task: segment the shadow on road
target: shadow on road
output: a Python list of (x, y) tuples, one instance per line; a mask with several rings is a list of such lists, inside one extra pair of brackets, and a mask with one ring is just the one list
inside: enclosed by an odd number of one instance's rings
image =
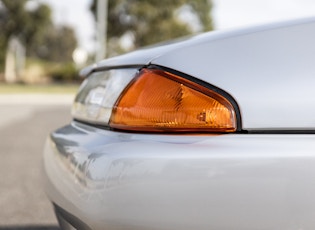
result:
[(33, 225), (35, 226), (30, 225), (28, 226), (0, 226), (0, 230), (60, 230), (60, 228), (56, 226), (47, 226)]

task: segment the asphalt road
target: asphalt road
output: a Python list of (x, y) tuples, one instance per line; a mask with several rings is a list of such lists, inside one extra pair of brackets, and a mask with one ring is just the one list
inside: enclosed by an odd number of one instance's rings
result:
[(52, 96), (42, 97), (41, 101), (36, 95), (36, 100), (26, 100), (21, 96), (19, 100), (13, 101), (12, 98), (6, 98), (13, 103), (9, 103), (4, 96), (0, 96), (0, 199), (0, 230), (4, 229), (15, 230), (13, 229), (38, 230), (55, 230), (59, 229), (51, 206), (43, 190), (41, 168), (42, 152), (45, 140), (49, 132), (68, 123), (71, 119), (70, 112), (70, 105), (71, 101), (69, 98), (59, 99)]

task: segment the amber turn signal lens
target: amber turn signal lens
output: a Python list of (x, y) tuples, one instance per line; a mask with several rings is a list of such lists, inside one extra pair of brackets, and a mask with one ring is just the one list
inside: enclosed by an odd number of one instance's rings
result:
[(175, 132), (188, 131), (197, 132), (201, 131), (212, 132), (234, 132), (236, 129), (236, 119), (234, 109), (231, 103), (221, 95), (203, 86), (171, 73), (156, 69), (143, 69), (122, 93), (115, 104), (109, 125), (113, 128), (134, 131), (165, 132)]

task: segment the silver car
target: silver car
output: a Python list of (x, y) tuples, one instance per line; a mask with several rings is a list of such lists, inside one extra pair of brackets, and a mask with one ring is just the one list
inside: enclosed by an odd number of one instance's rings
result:
[(140, 50), (103, 61), (81, 71), (86, 78), (80, 88), (73, 105), (73, 121), (68, 125), (53, 132), (48, 139), (44, 152), (45, 189), (54, 206), (60, 224), (63, 229), (128, 230), (228, 230), (300, 230), (315, 229), (315, 18), (304, 19), (233, 31), (206, 33), (174, 43)]

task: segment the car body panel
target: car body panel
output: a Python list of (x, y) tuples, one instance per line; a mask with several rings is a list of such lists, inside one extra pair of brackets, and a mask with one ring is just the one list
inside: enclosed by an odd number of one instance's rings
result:
[(91, 127), (74, 121), (72, 124), (62, 128), (53, 133), (46, 144), (44, 163), (46, 175), (46, 191), (55, 203), (74, 214), (92, 229), (153, 229), (157, 230), (182, 229), (227, 229), (242, 230), (315, 229), (315, 135), (267, 135), (263, 134), (195, 135), (150, 135), (115, 132)]
[(212, 32), (189, 38), (177, 43), (156, 47), (144, 49), (100, 62), (95, 66), (93, 70), (115, 67), (119, 67), (135, 65), (142, 66), (153, 64), (166, 67), (195, 77), (224, 90), (234, 98), (240, 109), (242, 120), (242, 129), (247, 130), (315, 130), (314, 107), (310, 105), (315, 104), (315, 42), (315, 18), (306, 19), (274, 24), (246, 29), (224, 32)]

